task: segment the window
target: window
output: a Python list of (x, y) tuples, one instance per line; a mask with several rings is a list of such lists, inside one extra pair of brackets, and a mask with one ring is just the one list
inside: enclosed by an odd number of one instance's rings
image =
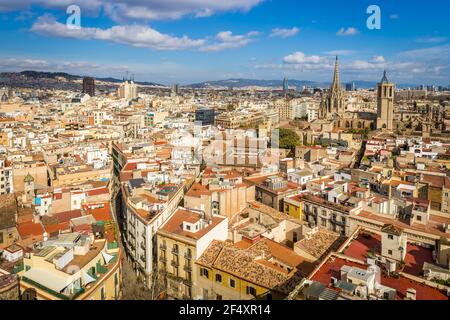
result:
[(422, 221), (422, 218), (419, 214), (417, 217), (417, 221)]
[(230, 286), (231, 288), (235, 288), (236, 287), (236, 283), (234, 279), (230, 279)]
[(216, 296), (216, 300), (223, 300), (222, 295), (217, 294)]
[(201, 268), (200, 271), (200, 275), (204, 277), (209, 278), (209, 271), (207, 269), (203, 268)]
[(392, 250), (388, 250), (388, 254), (391, 255), (393, 254)]
[(256, 296), (256, 289), (254, 287), (248, 286), (246, 288), (246, 293), (250, 295)]
[(3, 232), (0, 232), (0, 243), (3, 243)]
[(394, 238), (393, 235), (388, 235), (388, 239), (391, 240), (395, 239)]
[(217, 280), (215, 281), (221, 283), (222, 281), (222, 276), (220, 274), (216, 274), (215, 279)]
[(190, 231), (191, 229), (192, 228), (188, 225), (186, 225), (186, 229)]

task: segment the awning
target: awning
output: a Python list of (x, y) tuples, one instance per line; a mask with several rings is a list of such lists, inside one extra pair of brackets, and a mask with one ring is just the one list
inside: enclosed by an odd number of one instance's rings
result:
[(107, 264), (108, 263), (114, 258), (114, 256), (107, 253), (103, 251), (101, 252)]
[(85, 285), (89, 284), (89, 283), (97, 281), (96, 280), (96, 279), (88, 274), (88, 273), (83, 271), (82, 273), (83, 275), (83, 280)]
[(44, 269), (36, 268), (32, 268), (24, 273), (23, 276), (50, 289), (57, 292), (61, 292), (65, 288), (71, 283), (71, 278), (69, 274), (66, 278), (55, 272), (51, 272)]

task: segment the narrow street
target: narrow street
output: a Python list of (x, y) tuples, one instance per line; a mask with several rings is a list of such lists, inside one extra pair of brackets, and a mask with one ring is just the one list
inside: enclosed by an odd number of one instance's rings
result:
[(141, 281), (138, 281), (136, 274), (133, 269), (131, 263), (127, 261), (124, 249), (121, 243), (120, 244), (121, 249), (124, 253), (124, 258), (122, 264), (122, 300), (150, 300), (152, 299), (150, 291), (144, 285)]
[(120, 248), (123, 253), (122, 266), (122, 300), (151, 300), (151, 295), (150, 290), (147, 289), (141, 281), (139, 281), (137, 276), (133, 269), (132, 264), (127, 260), (125, 248), (124, 247), (122, 241), (121, 231), (119, 227), (118, 219), (116, 215), (116, 211), (112, 201), (111, 200), (112, 215), (114, 220), (116, 224), (117, 232), (117, 236)]
[(367, 142), (367, 140), (363, 140), (361, 147), (361, 149), (359, 151), (353, 166), (354, 169), (358, 169), (360, 167), (362, 159), (364, 156), (366, 148)]

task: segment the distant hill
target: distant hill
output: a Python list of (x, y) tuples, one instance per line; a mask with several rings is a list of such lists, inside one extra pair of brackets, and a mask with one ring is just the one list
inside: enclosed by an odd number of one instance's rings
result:
[[(68, 81), (72, 81), (81, 80), (83, 76), (69, 74), (64, 72), (44, 72), (27, 70), (20, 72), (6, 72), (0, 73), (0, 76), (4, 81), (8, 79), (12, 80), (16, 80), (19, 78), (24, 78), (32, 80), (45, 79), (55, 79), (61, 77), (67, 79)], [(96, 80), (105, 82), (116, 83), (121, 83), (123, 80), (118, 79), (109, 77), (107, 78), (95, 78)], [(164, 85), (156, 83), (150, 82), (140, 82), (136, 81), (137, 84), (147, 86), (154, 86), (165, 87)]]
[[(268, 80), (246, 79), (226, 79), (228, 80), (223, 80), (204, 82), (187, 85), (184, 87), (197, 88), (217, 88), (222, 87), (227, 88), (232, 87), (232, 88), (257, 87), (263, 87), (274, 88), (283, 86), (283, 80)], [(323, 83), (309, 81), (289, 80), (289, 85), (298, 87), (305, 86), (318, 86)]]
[[(269, 80), (247, 79), (228, 79), (226, 80), (210, 81), (186, 85), (183, 87), (194, 88), (234, 88), (257, 87), (278, 88), (282, 88), (283, 84), (283, 80)], [(329, 82), (321, 82), (302, 80), (289, 80), (289, 86), (294, 86), (298, 88), (305, 86), (325, 88), (329, 87), (332, 84)], [(374, 81), (354, 81), (357, 88), (367, 89), (376, 88), (378, 82)], [(415, 87), (415, 85), (407, 84), (399, 84), (398, 87)], [(345, 86), (345, 83), (342, 84)]]
[[(195, 88), (199, 89), (204, 88), (220, 89), (233, 88), (259, 87), (266, 88), (282, 88), (283, 84), (283, 80), (264, 80), (239, 78), (237, 79), (231, 79), (212, 81), (203, 82), (185, 85), (181, 87), (188, 88)], [(69, 81), (78, 81), (82, 79), (82, 76), (69, 74), (64, 72), (43, 72), (27, 70), (28, 71), (16, 72), (6, 72), (0, 73), (0, 82), (5, 83), (13, 83), (20, 84), (22, 81), (27, 80), (35, 82), (40, 79), (53, 80), (59, 77), (65, 78)], [(320, 82), (304, 80), (293, 80), (289, 80), (289, 85), (299, 88), (305, 86), (325, 88), (330, 86), (330, 82)], [(367, 89), (376, 88), (378, 82), (374, 81), (354, 81), (357, 87), (358, 88)], [(96, 78), (96, 80), (114, 84), (121, 83), (123, 80), (110, 77), (104, 78)], [(144, 86), (164, 87), (166, 88), (169, 86), (153, 82), (143, 82), (136, 81), (137, 84)], [(396, 84), (400, 88), (415, 87), (415, 85), (407, 84)]]

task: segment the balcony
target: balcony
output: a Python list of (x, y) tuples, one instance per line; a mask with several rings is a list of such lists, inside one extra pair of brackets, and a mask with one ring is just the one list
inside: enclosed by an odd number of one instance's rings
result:
[(186, 253), (184, 255), (185, 259), (190, 260), (192, 260), (192, 254)]
[(178, 268), (179, 266), (179, 262), (175, 260), (172, 260), (171, 262), (171, 266)]
[(178, 256), (179, 254), (179, 253), (178, 249), (174, 249), (170, 252), (172, 252), (172, 254)]
[(163, 256), (160, 256), (159, 259), (160, 262), (166, 263), (167, 262), (167, 258)]
[(344, 221), (339, 221), (335, 218), (332, 218), (331, 221), (332, 223), (338, 225), (342, 226), (346, 226), (346, 222)]
[(327, 219), (329, 218), (329, 214), (327, 212), (325, 213), (320, 212), (319, 217)]
[(193, 284), (191, 279), (183, 279), (183, 284), (185, 284), (187, 286), (192, 287)]
[(185, 264), (183, 270), (184, 268), (184, 271), (188, 272), (192, 272), (192, 267), (189, 265)]
[(167, 248), (165, 244), (160, 244), (160, 249), (162, 250), (166, 250)]

